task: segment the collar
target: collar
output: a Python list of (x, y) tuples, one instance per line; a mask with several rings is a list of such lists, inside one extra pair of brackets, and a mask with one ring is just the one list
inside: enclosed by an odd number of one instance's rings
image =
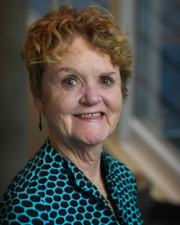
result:
[[(126, 219), (126, 215), (127, 213), (125, 205), (124, 207), (123, 197), (124, 189), (122, 183), (123, 185), (123, 179), (121, 178), (120, 171), (121, 168), (126, 167), (110, 156), (108, 155), (102, 150), (101, 153), (101, 168), (106, 185), (108, 193), (108, 198), (112, 201), (115, 208), (116, 213), (117, 211), (117, 216), (121, 222), (122, 221), (127, 222)], [(73, 182), (86, 193), (92, 195), (92, 197), (98, 198), (102, 200), (105, 204), (109, 204), (107, 202), (101, 194), (93, 183), (84, 175), (82, 171), (80, 171), (76, 165), (64, 157), (60, 155), (59, 154), (51, 145), (50, 140), (48, 137), (45, 143), (42, 147), (41, 149), (43, 152), (44, 158), (47, 162), (51, 161), (54, 163), (61, 164), (63, 170), (66, 170), (66, 175), (67, 173), (71, 177)]]
[[(97, 188), (83, 173), (76, 165), (63, 156), (59, 155), (59, 154), (51, 145), (49, 137), (48, 137), (41, 149), (45, 151), (46, 156), (45, 158), (47, 162), (50, 160), (56, 161), (53, 163), (59, 163), (62, 165), (63, 169), (67, 170), (67, 173), (69, 173), (73, 176), (75, 184), (84, 191), (89, 194), (106, 202), (106, 201)], [(103, 150), (102, 149), (101, 155), (103, 154), (105, 157), (105, 154)]]

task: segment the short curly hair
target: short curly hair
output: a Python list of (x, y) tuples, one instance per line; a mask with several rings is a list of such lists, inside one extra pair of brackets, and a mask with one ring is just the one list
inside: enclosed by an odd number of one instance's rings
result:
[(62, 48), (63, 41), (70, 39), (72, 41), (76, 36), (80, 36), (87, 40), (93, 47), (96, 50), (110, 55), (111, 61), (114, 65), (118, 65), (119, 67), (122, 84), (121, 88), (124, 101), (128, 95), (127, 84), (131, 76), (132, 52), (129, 43), (127, 39), (127, 35), (123, 33), (122, 29), (115, 23), (110, 13), (105, 9), (99, 6), (91, 6), (79, 11), (73, 7), (68, 5), (65, 5), (60, 7), (58, 11), (53, 11), (47, 14), (41, 19), (28, 26), (27, 31), (27, 37), (22, 46), (21, 54), (28, 70), (31, 89), (33, 94), (36, 98), (43, 99), (42, 79), (46, 64), (56, 62), (62, 58), (59, 52)]

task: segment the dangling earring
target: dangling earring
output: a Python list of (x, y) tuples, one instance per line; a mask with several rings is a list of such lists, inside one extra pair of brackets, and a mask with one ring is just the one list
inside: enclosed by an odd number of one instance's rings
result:
[(41, 113), (39, 113), (39, 129), (41, 132), (42, 128), (41, 117)]

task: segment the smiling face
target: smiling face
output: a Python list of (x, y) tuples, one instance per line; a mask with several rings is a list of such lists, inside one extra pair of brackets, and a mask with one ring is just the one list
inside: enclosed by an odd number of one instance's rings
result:
[(92, 145), (102, 143), (115, 129), (119, 120), (122, 103), (121, 84), (119, 70), (118, 66), (113, 66), (108, 55), (100, 53), (94, 50), (88, 42), (78, 36), (67, 49), (67, 43), (64, 43), (63, 48), (64, 50), (62, 60), (58, 63), (47, 66), (43, 75), (43, 85), (44, 103), (36, 99), (36, 106), (40, 112), (44, 112), (49, 127), (50, 137), (53, 140), (58, 140), (69, 145), (75, 146), (79, 144)]

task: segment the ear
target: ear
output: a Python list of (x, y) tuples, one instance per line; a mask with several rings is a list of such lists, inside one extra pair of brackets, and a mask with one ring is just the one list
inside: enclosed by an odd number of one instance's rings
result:
[(38, 112), (42, 113), (44, 110), (44, 106), (43, 102), (39, 99), (37, 98), (32, 94), (34, 104)]

